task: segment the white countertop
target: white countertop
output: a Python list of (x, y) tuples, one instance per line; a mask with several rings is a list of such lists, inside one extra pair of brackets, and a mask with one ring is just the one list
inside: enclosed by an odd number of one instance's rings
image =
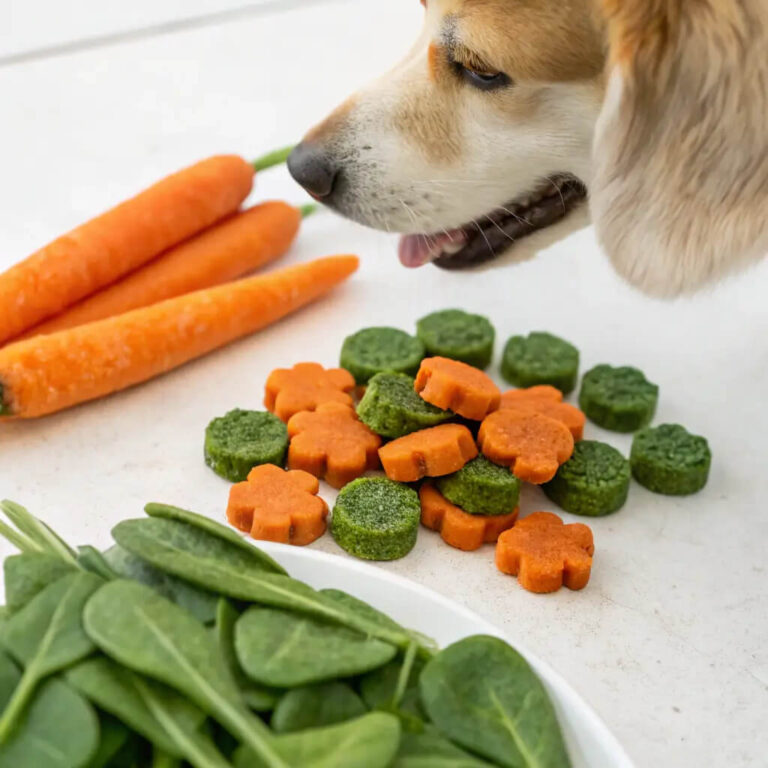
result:
[[(583, 592), (535, 596), (495, 570), (491, 546), (470, 555), (451, 549), (425, 529), (414, 552), (403, 560), (381, 566), (426, 584), (474, 608), (532, 648), (559, 670), (600, 714), (640, 766), (724, 766), (746, 768), (768, 765), (768, 562), (768, 472), (768, 262), (706, 294), (668, 304), (646, 299), (620, 283), (598, 251), (591, 230), (584, 229), (547, 248), (552, 231), (518, 248), (518, 257), (541, 250), (533, 260), (460, 276), (428, 267), (412, 273), (398, 266), (392, 238), (324, 215), (311, 220), (285, 263), (336, 252), (358, 252), (364, 260), (358, 276), (323, 302), (256, 336), (145, 386), (38, 422), (0, 425), (0, 494), (25, 504), (76, 543), (107, 544), (110, 527), (125, 516), (138, 516), (147, 500), (168, 501), (222, 519), (229, 487), (202, 464), (202, 434), (209, 419), (233, 407), (259, 407), (268, 371), (307, 359), (335, 365), (343, 336), (366, 325), (389, 324), (412, 330), (415, 319), (433, 309), (459, 306), (491, 316), (501, 343), (511, 334), (544, 328), (572, 340), (582, 350), (583, 370), (599, 362), (637, 365), (662, 387), (657, 422), (676, 421), (709, 438), (715, 456), (710, 483), (700, 495), (680, 500), (655, 496), (634, 484), (627, 507), (612, 517), (591, 521), (597, 549), (591, 583)], [(291, 141), (358, 84), (390, 65), (415, 35), (420, 13), (416, 0), (334, 2), (270, 3), (204, 2), (184, 4), (190, 18), (229, 9), (234, 13), (161, 31), (152, 26), (176, 18), (181, 2), (149, 0), (125, 4), (99, 26), (90, 18), (80, 38), (140, 30), (76, 52), (77, 27), (54, 0), (9, 0), (19, 35), (0, 37), (0, 268), (5, 268), (49, 239), (172, 170), (218, 151), (251, 156)], [(303, 199), (283, 170), (261, 176), (256, 195)], [(523, 513), (552, 507), (537, 489), (523, 496)], [(608, 434), (590, 425), (586, 433), (629, 451), (629, 437)], [(312, 546), (340, 553), (328, 535)], [(91, 1), (71, 4), (85, 19)], [(64, 45), (62, 55), (34, 51)], [(7, 61), (26, 50), (24, 61)]]

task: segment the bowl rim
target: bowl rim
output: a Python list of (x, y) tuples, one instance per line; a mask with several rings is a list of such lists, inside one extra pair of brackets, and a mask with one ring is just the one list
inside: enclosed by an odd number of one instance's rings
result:
[(557, 691), (565, 707), (579, 713), (587, 722), (600, 743), (610, 752), (610, 756), (616, 760), (614, 768), (636, 768), (625, 750), (603, 720), (563, 676), (522, 642), (513, 638), (474, 611), (428, 587), (406, 577), (377, 567), (370, 563), (334, 554), (306, 548), (266, 541), (257, 541), (257, 545), (280, 561), (282, 554), (289, 559), (295, 558), (313, 560), (367, 575), (407, 590), (423, 598), (434, 602), (465, 620), (477, 625), (481, 634), (493, 635), (508, 641), (533, 666), (537, 673), (549, 686)]

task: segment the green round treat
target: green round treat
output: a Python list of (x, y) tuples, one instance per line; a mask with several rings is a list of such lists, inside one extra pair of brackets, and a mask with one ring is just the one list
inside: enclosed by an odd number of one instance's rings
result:
[(340, 491), (334, 507), (330, 530), (335, 540), (345, 551), (359, 558), (371, 560), (393, 560), (405, 556), (415, 546), (420, 520), (420, 503), (417, 493), (407, 486), (382, 477), (370, 478), (360, 478), (350, 483)]
[(288, 436), (285, 424), (271, 413), (235, 409), (223, 416), (213, 420), (206, 429), (204, 448), (205, 463), (219, 475), (232, 482), (243, 482), (252, 468), (258, 465), (272, 463), (282, 467), (288, 445)]
[(440, 356), (461, 361), (484, 370), (491, 362), (495, 337), (495, 329), (486, 317), (469, 313), (458, 309), (448, 309), (425, 316), (417, 322), (417, 336), (423, 343), (429, 356)]
[(353, 375), (358, 385), (364, 385), (376, 374), (382, 372), (399, 372), (415, 375), (425, 354), (424, 346), (420, 340), (398, 329), (386, 327), (375, 327), (361, 330), (345, 339), (341, 350), (340, 365)]
[(584, 375), (579, 396), (579, 406), (588, 418), (598, 425), (606, 429), (619, 432), (632, 432), (648, 424), (652, 419), (656, 409), (659, 390), (658, 386), (648, 381), (640, 370), (628, 366), (614, 368), (603, 363), (593, 368)]
[(541, 486), (545, 494), (567, 512), (575, 514), (595, 517), (607, 515), (620, 509), (627, 499), (630, 481), (630, 469), (629, 462), (618, 450), (607, 444), (596, 441), (586, 440), (576, 443), (572, 457), (559, 468), (554, 478)]
[(707, 440), (703, 437), (691, 434), (683, 426), (672, 424), (665, 424), (657, 427), (644, 429), (635, 435), (630, 454), (630, 462), (633, 476), (642, 485), (653, 492), (668, 495), (687, 495), (695, 493), (702, 489), (707, 483), (711, 462), (711, 453)]
[(404, 374), (392, 373), (381, 373), (370, 379), (363, 397), (358, 406), (357, 411), (361, 420), (378, 435), (388, 438), (398, 438), (415, 431), (435, 426), (453, 417), (451, 412), (440, 409), (424, 401), (414, 389), (414, 379)]
[(496, 465), (483, 456), (479, 456), (451, 475), (438, 478), (435, 482), (438, 489), (444, 497), (467, 513), (481, 515), (501, 515), (511, 513), (518, 505), (520, 489), (520, 482), (507, 468)]
[(579, 352), (572, 344), (547, 332), (533, 332), (526, 336), (514, 336), (509, 339), (504, 349), (501, 367), (501, 373), (508, 382), (518, 387), (524, 388), (540, 385), (552, 385), (565, 394), (570, 393), (576, 386), (579, 364)]

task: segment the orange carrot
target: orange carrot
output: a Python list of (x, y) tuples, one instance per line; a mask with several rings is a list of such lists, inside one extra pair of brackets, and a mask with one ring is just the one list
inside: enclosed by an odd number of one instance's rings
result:
[(285, 253), (295, 237), (301, 220), (301, 210), (285, 203), (276, 201), (258, 205), (231, 217), (173, 248), (121, 280), (94, 294), (49, 320), (31, 329), (21, 339), (63, 330), (117, 315), (171, 298), (231, 281), (272, 261)]
[(253, 166), (238, 156), (216, 156), (169, 176), (132, 198), (52, 242), (0, 276), (0, 344), (5, 342), (123, 276), (175, 245), (235, 211), (252, 190)]
[(356, 256), (338, 256), (318, 260), (262, 276), (248, 278), (222, 286), (185, 295), (118, 316), (50, 335), (33, 338), (0, 348), (0, 414), (23, 418), (37, 417), (121, 390), (159, 375), (226, 344), (263, 328), (318, 298), (353, 273), (359, 264)]

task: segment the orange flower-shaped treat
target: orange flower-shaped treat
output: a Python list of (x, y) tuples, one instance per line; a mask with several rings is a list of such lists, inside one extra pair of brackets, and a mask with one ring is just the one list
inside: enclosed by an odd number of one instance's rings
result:
[(468, 514), (450, 502), (431, 484), (425, 482), (419, 492), (421, 504), (421, 522), (426, 527), (439, 532), (446, 543), (460, 550), (469, 551), (478, 549), (485, 543), (495, 543), (502, 532), (512, 527), (517, 519), (519, 511), (517, 508), (511, 513), (503, 515), (480, 515)]
[(481, 420), (489, 413), (497, 409), (500, 401), (500, 390), (484, 372), (465, 363), (451, 359), (440, 357), (434, 357), (423, 360), (415, 380), (415, 389), (426, 402), (445, 410), (450, 410), (470, 420)]
[(349, 393), (354, 390), (355, 382), (351, 374), (343, 369), (325, 369), (317, 363), (298, 363), (290, 369), (277, 369), (271, 373), (266, 383), (264, 405), (268, 409), (286, 423), (293, 415), (302, 411), (314, 411), (319, 405), (329, 402), (337, 402), (351, 407), (354, 403)]
[(240, 530), (248, 532), (256, 539), (296, 545), (307, 545), (325, 533), (328, 505), (317, 495), (319, 488), (318, 479), (309, 473), (297, 470), (286, 471), (274, 465), (265, 464), (256, 467), (250, 472), (246, 481), (234, 485), (230, 490), (227, 514), (229, 522)]
[(574, 590), (583, 589), (589, 581), (594, 550), (593, 536), (590, 527), (580, 523), (565, 525), (559, 516), (548, 512), (536, 512), (520, 520), (509, 530), (501, 534), (498, 540), (496, 552), (496, 563), (499, 570), (505, 573), (517, 576), (521, 586), (532, 592), (545, 593), (557, 591), (562, 585)]
[(392, 441), (379, 449), (379, 456), (385, 472), (390, 479), (400, 482), (414, 482), (426, 476), (442, 476), (459, 470), (469, 461), (477, 456), (478, 451), (470, 431), (464, 425), (444, 424), (438, 426), (415, 432)]
[(540, 413), (560, 421), (568, 427), (576, 441), (582, 440), (586, 418), (585, 414), (575, 406), (562, 402), (562, 393), (557, 388), (547, 385), (540, 385), (524, 389), (513, 389), (502, 394), (499, 410), (518, 410), (529, 413), (533, 412)]
[(570, 431), (562, 422), (536, 412), (528, 413), (522, 411), (505, 409), (491, 414), (482, 422), (478, 435), (478, 442), (484, 455), (494, 463), (509, 466), (519, 479), (536, 484), (546, 483), (553, 478), (559, 466), (571, 457), (575, 442)]
[(302, 470), (325, 480), (333, 487), (340, 488), (371, 469), (377, 469), (379, 465), (378, 451), (382, 439), (360, 421), (354, 409), (343, 404), (330, 402), (321, 405), (313, 412), (304, 411), (295, 415), (289, 420), (287, 427), (291, 440), (288, 455), (288, 465), (290, 469)]

